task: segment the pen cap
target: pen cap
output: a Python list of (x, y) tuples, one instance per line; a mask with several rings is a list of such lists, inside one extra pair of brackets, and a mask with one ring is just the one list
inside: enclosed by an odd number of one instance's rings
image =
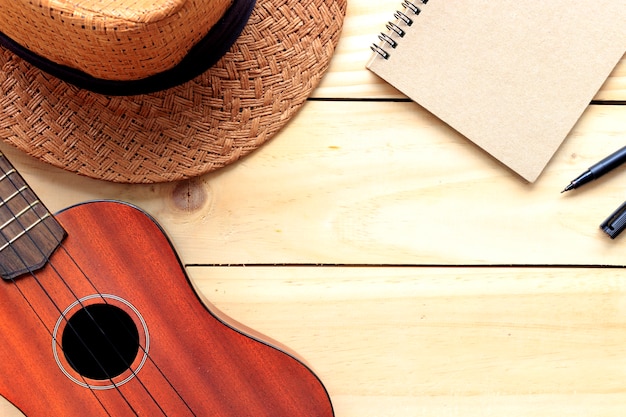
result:
[(599, 227), (613, 239), (623, 231), (626, 226), (626, 202), (623, 202)]

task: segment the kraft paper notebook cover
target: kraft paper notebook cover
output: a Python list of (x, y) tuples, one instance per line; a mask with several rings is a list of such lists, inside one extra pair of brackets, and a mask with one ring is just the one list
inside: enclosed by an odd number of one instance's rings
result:
[(415, 0), (403, 2), (387, 32), (381, 34), (382, 41), (373, 47), (375, 52), (366, 66), (372, 71), (475, 143), (530, 182), (535, 181), (626, 50), (626, 0), (597, 0), (524, 2), (517, 0), (482, 1), (478, 0)]

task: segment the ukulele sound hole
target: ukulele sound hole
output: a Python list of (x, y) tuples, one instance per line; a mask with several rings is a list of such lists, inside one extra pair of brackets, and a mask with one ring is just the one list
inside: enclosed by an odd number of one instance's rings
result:
[(129, 368), (137, 356), (139, 348), (139, 334), (136, 326), (131, 317), (120, 308), (109, 304), (93, 304), (80, 309), (69, 318), (62, 336), (61, 345), (66, 359), (72, 368), (82, 376), (97, 380), (108, 380), (121, 374)]

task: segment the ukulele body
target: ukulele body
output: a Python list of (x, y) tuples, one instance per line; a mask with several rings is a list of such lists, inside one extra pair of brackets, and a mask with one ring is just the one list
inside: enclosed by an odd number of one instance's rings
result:
[[(120, 202), (103, 201), (80, 204), (55, 216), (68, 235), (45, 266), (36, 272), (0, 282), (0, 393), (28, 416), (179, 416), (332, 417), (333, 411), (327, 392), (316, 376), (302, 363), (279, 349), (230, 327), (207, 309), (192, 288), (181, 263), (163, 231), (148, 215), (132, 206)], [(91, 327), (94, 320), (101, 325)]]

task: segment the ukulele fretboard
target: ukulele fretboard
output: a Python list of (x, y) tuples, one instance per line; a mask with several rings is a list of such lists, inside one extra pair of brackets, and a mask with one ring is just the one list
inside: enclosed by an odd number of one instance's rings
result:
[(65, 231), (37, 197), (21, 176), (2, 153), (0, 153), (0, 275), (5, 279), (13, 279), (20, 275), (37, 270), (45, 265), (49, 257), (60, 244), (65, 236)]

